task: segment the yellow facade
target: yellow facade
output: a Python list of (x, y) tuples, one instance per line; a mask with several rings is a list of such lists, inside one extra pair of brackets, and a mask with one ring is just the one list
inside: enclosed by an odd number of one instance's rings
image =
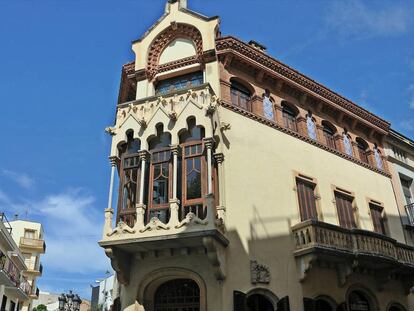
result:
[[(179, 310), (306, 310), (365, 310), (386, 311), (409, 310), (407, 291), (413, 286), (414, 249), (407, 245), (399, 209), (385, 155), (383, 142), (389, 131), (389, 123), (351, 103), (296, 72), (286, 74), (290, 69), (270, 58), (257, 43), (246, 44), (234, 38), (220, 36), (218, 18), (208, 18), (187, 9), (185, 1), (168, 1), (165, 13), (132, 47), (136, 61), (124, 66), (115, 124), (106, 130), (112, 137), (111, 155), (112, 175), (101, 245), (110, 259), (120, 284), (113, 308), (120, 310), (165, 310), (170, 307)], [(312, 184), (313, 194), (305, 198), (297, 180)], [(347, 213), (341, 212), (338, 193), (352, 201), (352, 209), (347, 204)], [(303, 215), (304, 202), (315, 209), (310, 220)], [(344, 227), (343, 217), (349, 217), (355, 222), (353, 228)], [(266, 113), (265, 100), (271, 98), (271, 117)], [(185, 290), (187, 297), (163, 299)], [(295, 115), (288, 118), (287, 105), (294, 107)], [(114, 189), (115, 178), (119, 178), (120, 189)]]

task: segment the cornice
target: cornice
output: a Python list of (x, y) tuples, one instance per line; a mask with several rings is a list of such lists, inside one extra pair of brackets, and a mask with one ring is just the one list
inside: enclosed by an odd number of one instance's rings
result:
[(240, 108), (229, 103), (225, 101), (221, 100), (220, 105), (226, 108), (244, 116), (268, 126), (308, 143), (329, 152), (334, 154), (361, 166), (371, 170), (384, 176), (390, 178), (391, 176), (390, 174), (384, 171), (378, 169), (354, 157), (350, 156), (335, 149), (329, 147), (317, 141), (310, 138), (299, 133), (289, 129), (281, 126), (275, 122)]
[(219, 38), (216, 39), (216, 46), (217, 54), (224, 54), (230, 52), (236, 52), (261, 65), (296, 83), (344, 109), (354, 114), (360, 118), (367, 121), (382, 130), (388, 132), (390, 128), (390, 123), (373, 114), (367, 110), (361, 107), (331, 90), (301, 73), (293, 69), (277, 60), (254, 48), (236, 38), (229, 36), (225, 37)]

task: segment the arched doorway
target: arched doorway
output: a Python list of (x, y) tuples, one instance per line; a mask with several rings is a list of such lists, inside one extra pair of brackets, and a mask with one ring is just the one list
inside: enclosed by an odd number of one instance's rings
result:
[(390, 311), (405, 311), (406, 309), (402, 306), (401, 305), (396, 303), (392, 303), (387, 310)]
[(348, 299), (349, 310), (352, 311), (373, 311), (369, 298), (362, 292), (360, 291), (353, 291), (349, 294)]
[(247, 301), (247, 310), (250, 311), (274, 311), (275, 309), (271, 301), (265, 296), (261, 294), (253, 294), (248, 296)]
[(196, 282), (190, 279), (175, 279), (166, 282), (160, 285), (157, 289), (154, 296), (154, 311), (168, 311), (172, 310), (177, 311), (200, 311), (200, 290)]

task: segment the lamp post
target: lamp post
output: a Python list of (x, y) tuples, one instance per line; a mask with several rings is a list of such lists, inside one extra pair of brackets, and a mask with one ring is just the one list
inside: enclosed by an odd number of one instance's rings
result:
[(62, 293), (58, 298), (59, 306), (59, 311), (79, 311), (82, 300), (80, 299), (79, 295), (75, 294), (72, 293), (71, 289), (68, 294), (66, 294)]

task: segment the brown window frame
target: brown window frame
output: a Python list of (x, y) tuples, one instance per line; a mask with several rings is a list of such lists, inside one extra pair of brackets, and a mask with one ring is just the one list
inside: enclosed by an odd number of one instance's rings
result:
[(369, 148), (367, 143), (363, 140), (362, 139), (358, 139), (356, 140), (359, 159), (363, 162), (367, 164), (369, 164), (369, 161), (367, 152), (368, 148)]
[[(301, 222), (308, 220), (318, 220), (319, 216), (318, 214), (317, 203), (316, 188), (317, 184), (311, 181), (297, 176), (295, 179), (296, 183), (297, 195), (298, 199), (300, 216)], [(301, 192), (301, 187), (299, 186), (299, 182), (305, 186), (311, 185), (312, 189), (312, 194), (313, 198), (308, 197), (310, 193)], [(313, 203), (309, 205), (310, 201)]]
[[(121, 220), (127, 224), (128, 226), (133, 227), (135, 223), (136, 219), (136, 208), (135, 206), (138, 202), (139, 195), (140, 189), (141, 163), (139, 153), (135, 153), (129, 154), (128, 152), (124, 152), (121, 156), (119, 168), (119, 181), (120, 185), (118, 195), (117, 223)], [(135, 201), (131, 207), (124, 208), (124, 188), (128, 171), (132, 176), (136, 170), (136, 178)]]
[(370, 200), (369, 205), (369, 206), (371, 218), (373, 225), (374, 232), (381, 234), (386, 235), (385, 224), (385, 220), (383, 216), (384, 207), (381, 205)]
[(331, 148), (336, 150), (337, 148), (335, 138), (335, 131), (329, 126), (325, 124), (323, 124), (323, 135), (325, 139), (326, 145)]
[(251, 107), (251, 103), (252, 93), (248, 88), (241, 83), (237, 81), (231, 81), (230, 92), (231, 103), (236, 106), (248, 111), (252, 111)]
[(285, 127), (296, 132), (298, 132), (297, 119), (297, 113), (295, 113), (294, 109), (288, 105), (284, 104), (282, 104), (282, 115), (283, 123)]
[[(335, 189), (334, 191), (335, 203), (337, 211), (338, 216), (338, 220), (339, 226), (344, 228), (351, 229), (357, 228), (357, 223), (355, 210), (354, 206), (354, 202), (355, 198), (352, 194), (344, 193), (345, 192), (338, 190), (340, 189)], [(342, 205), (344, 204), (340, 205), (339, 199), (342, 199), (344, 201), (350, 201), (350, 206), (349, 210), (344, 210), (348, 208), (349, 207)], [(350, 219), (345, 219), (348, 217)]]
[[(148, 199), (147, 218), (148, 222), (151, 218), (151, 212), (159, 210), (167, 210), (167, 214), (168, 214), (170, 206), (169, 202), (172, 197), (172, 168), (173, 170), (172, 163), (172, 156), (171, 147), (162, 148), (151, 150), (150, 153), (151, 160), (150, 161), (149, 175), (148, 190), (149, 188), (148, 195)], [(161, 165), (161, 169), (163, 164), (168, 164), (167, 191), (167, 202), (159, 204), (153, 204), (154, 194), (154, 170), (157, 165)], [(154, 160), (154, 155), (157, 153), (169, 153), (168, 159), (160, 160)], [(167, 218), (171, 217), (169, 214)]]
[[(190, 211), (194, 213), (200, 218), (204, 218), (206, 213), (204, 209), (204, 198), (207, 193), (207, 163), (204, 142), (199, 140), (197, 141), (193, 141), (181, 144), (182, 152), (182, 157), (181, 155), (182, 163), (181, 181), (182, 197), (180, 215), (180, 219), (184, 218), (186, 214)], [(201, 194), (200, 198), (187, 199), (187, 159), (194, 159), (200, 158), (201, 187)], [(194, 146), (199, 146), (200, 144), (201, 148), (200, 151), (196, 150), (196, 152), (192, 154), (191, 147)], [(190, 148), (190, 154), (186, 154), (186, 148)], [(199, 208), (191, 208), (195, 206), (199, 206)]]

